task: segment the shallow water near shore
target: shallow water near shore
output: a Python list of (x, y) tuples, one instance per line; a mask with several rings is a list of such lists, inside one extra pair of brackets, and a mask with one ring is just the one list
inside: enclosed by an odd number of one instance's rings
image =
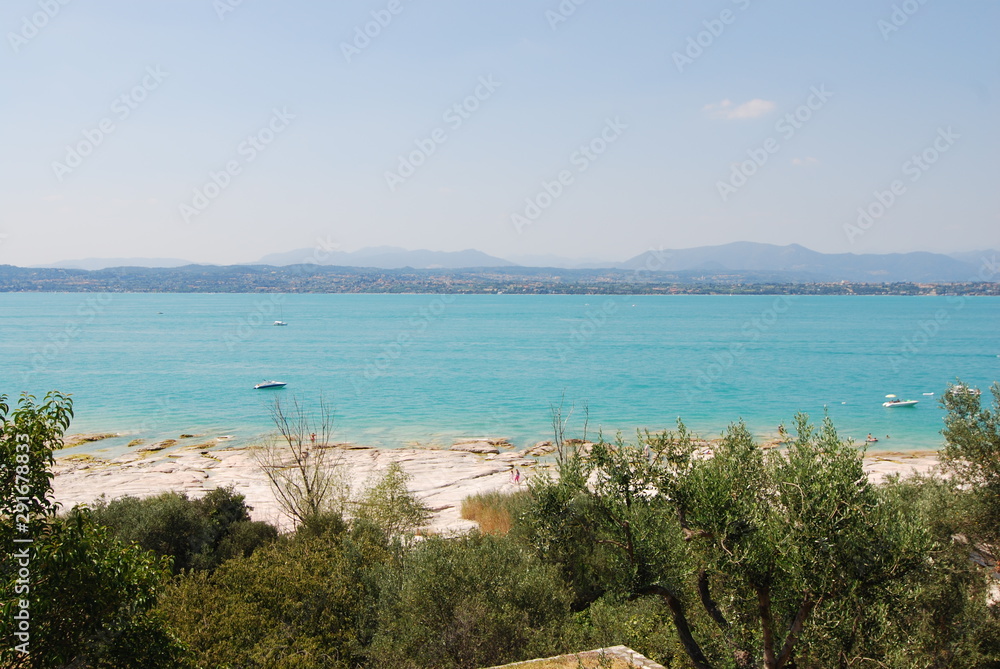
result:
[[(1000, 376), (1000, 298), (906, 297), (379, 295), (123, 294), (48, 294), (0, 293), (0, 394), (62, 390), (74, 395), (76, 416), (70, 432), (119, 432), (126, 436), (77, 448), (121, 450), (132, 439), (158, 440), (188, 434), (235, 437), (230, 443), (246, 442), (273, 428), (267, 411), (274, 398), (297, 399), (312, 408), (321, 394), (336, 413), (336, 439), (377, 446), (446, 445), (461, 437), (503, 436), (520, 447), (551, 436), (551, 404), (573, 409), (566, 435), (580, 436), (587, 407), (589, 437), (673, 427), (678, 416), (704, 437), (714, 437), (740, 417), (760, 436), (772, 435), (799, 410), (819, 421), (826, 409), (843, 436), (862, 441), (869, 431), (881, 439), (868, 450), (933, 449), (942, 445), (940, 395), (955, 378), (984, 389)], [(881, 404), (887, 392), (921, 402), (914, 408), (884, 409)], [(254, 390), (254, 384), (268, 378), (288, 382), (286, 389)]]

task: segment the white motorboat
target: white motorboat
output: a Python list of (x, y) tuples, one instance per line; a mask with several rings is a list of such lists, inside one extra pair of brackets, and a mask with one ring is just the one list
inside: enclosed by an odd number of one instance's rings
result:
[(288, 324), (289, 323), (280, 320), (276, 320), (273, 324), (275, 326), (287, 326)]
[(910, 407), (915, 406), (919, 402), (916, 400), (905, 400), (895, 399), (883, 403), (883, 407)]
[(259, 383), (254, 386), (255, 389), (280, 388), (286, 386), (288, 383), (284, 382), (270, 380)]
[(892, 393), (886, 396), (887, 401), (883, 402), (883, 407), (891, 408), (904, 407), (912, 407), (919, 403), (917, 400), (902, 400)]
[(977, 388), (971, 388), (967, 386), (958, 385), (951, 388), (949, 392), (950, 394), (955, 396), (964, 395), (970, 395), (977, 396), (981, 395), (981, 390)]

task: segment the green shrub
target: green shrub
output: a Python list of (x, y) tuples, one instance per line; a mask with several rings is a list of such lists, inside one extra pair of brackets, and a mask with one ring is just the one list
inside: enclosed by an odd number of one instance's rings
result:
[(385, 575), (381, 588), (379, 630), (371, 653), (372, 666), (465, 668), (482, 667), (552, 654), (558, 648), (554, 634), (560, 629), (568, 614), (570, 597), (556, 570), (543, 564), (528, 550), (507, 539), (478, 535), (455, 539), (431, 538), (419, 543), (404, 561), (401, 569)]
[(124, 497), (110, 501), (102, 499), (95, 504), (92, 512), (95, 522), (108, 527), (123, 541), (136, 543), (143, 548), (173, 558), (174, 573), (187, 569), (214, 569), (224, 560), (232, 557), (249, 555), (258, 547), (274, 539), (278, 531), (267, 523), (251, 521), (244, 497), (229, 487), (212, 490), (200, 499), (189, 499), (184, 493), (168, 492), (149, 498)]
[[(35, 538), (32, 544), (30, 606), (30, 656), (14, 653), (5, 633), (0, 662), (5, 667), (28, 667), (35, 669), (69, 666), (127, 669), (172, 669), (181, 665), (183, 649), (167, 629), (162, 619), (150, 611), (170, 574), (169, 559), (118, 540), (105, 528), (95, 525), (85, 511), (74, 510), (68, 517), (52, 519)], [(14, 612), (5, 601), (3, 611), (5, 632)], [(4, 583), (4, 593), (14, 593), (13, 584)]]
[(372, 590), (373, 572), (390, 557), (379, 532), (362, 531), (320, 535), (302, 533), (267, 544), (248, 557), (226, 561), (214, 572), (190, 572), (177, 577), (161, 598), (158, 610), (191, 651), (197, 667), (233, 667), (271, 669), (326, 667), (355, 667), (362, 662), (366, 645), (374, 634), (376, 593)]
[(690, 665), (671, 624), (669, 609), (660, 601), (653, 598), (623, 599), (614, 595), (608, 595), (594, 602), (586, 609), (576, 614), (572, 626), (568, 631), (573, 648), (598, 648), (624, 644), (669, 669), (674, 667), (687, 669)]
[(59, 518), (52, 498), (53, 452), (62, 446), (62, 437), (73, 415), (71, 397), (52, 391), (40, 403), (31, 395), (23, 393), (12, 410), (5, 395), (0, 395), (0, 604), (0, 665), (12, 669), (47, 669), (64, 666), (151, 669), (181, 666), (180, 649), (159, 618), (149, 612), (169, 571), (169, 560), (121, 541), (93, 522), (86, 510), (74, 509), (67, 517)]
[(391, 463), (380, 478), (363, 493), (355, 504), (356, 516), (381, 528), (387, 537), (400, 537), (414, 533), (427, 524), (431, 516), (430, 509), (418, 499), (407, 487), (411, 478), (398, 463)]

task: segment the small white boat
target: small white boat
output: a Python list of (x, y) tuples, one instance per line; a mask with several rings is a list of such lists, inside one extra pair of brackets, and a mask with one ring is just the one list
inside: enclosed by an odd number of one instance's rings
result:
[(883, 407), (910, 407), (915, 406), (919, 402), (916, 400), (901, 400), (898, 399), (889, 401), (883, 403)]
[(950, 394), (956, 396), (966, 394), (976, 396), (982, 395), (980, 389), (976, 388), (970, 388), (966, 386), (958, 385), (950, 389)]
[(887, 401), (883, 403), (883, 407), (891, 408), (902, 407), (912, 407), (919, 403), (917, 400), (900, 400), (895, 394), (890, 394), (886, 395)]
[(254, 386), (255, 389), (277, 388), (284, 387), (288, 383), (277, 381), (270, 380), (259, 383)]
[(276, 320), (273, 324), (275, 326), (287, 326), (288, 324), (289, 323), (280, 320)]

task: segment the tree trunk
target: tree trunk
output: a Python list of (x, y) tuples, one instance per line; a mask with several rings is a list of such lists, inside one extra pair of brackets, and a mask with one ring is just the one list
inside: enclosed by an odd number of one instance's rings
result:
[(700, 597), (703, 605), (706, 611), (724, 632), (729, 629), (729, 624), (723, 615), (717, 604), (711, 596), (709, 588), (709, 579), (706, 571), (703, 569), (699, 571), (698, 580), (698, 588)]
[(687, 654), (697, 669), (714, 669), (704, 655), (699, 645), (692, 635), (683, 607), (683, 603), (667, 589), (659, 585), (649, 586), (646, 590), (651, 593), (660, 595), (666, 602), (671, 611), (673, 621), (680, 640)]
[(766, 586), (755, 586), (758, 600), (758, 614), (760, 619), (763, 638), (764, 665), (766, 669), (778, 669), (778, 666), (774, 648), (775, 644), (773, 622), (771, 607), (770, 589)]

